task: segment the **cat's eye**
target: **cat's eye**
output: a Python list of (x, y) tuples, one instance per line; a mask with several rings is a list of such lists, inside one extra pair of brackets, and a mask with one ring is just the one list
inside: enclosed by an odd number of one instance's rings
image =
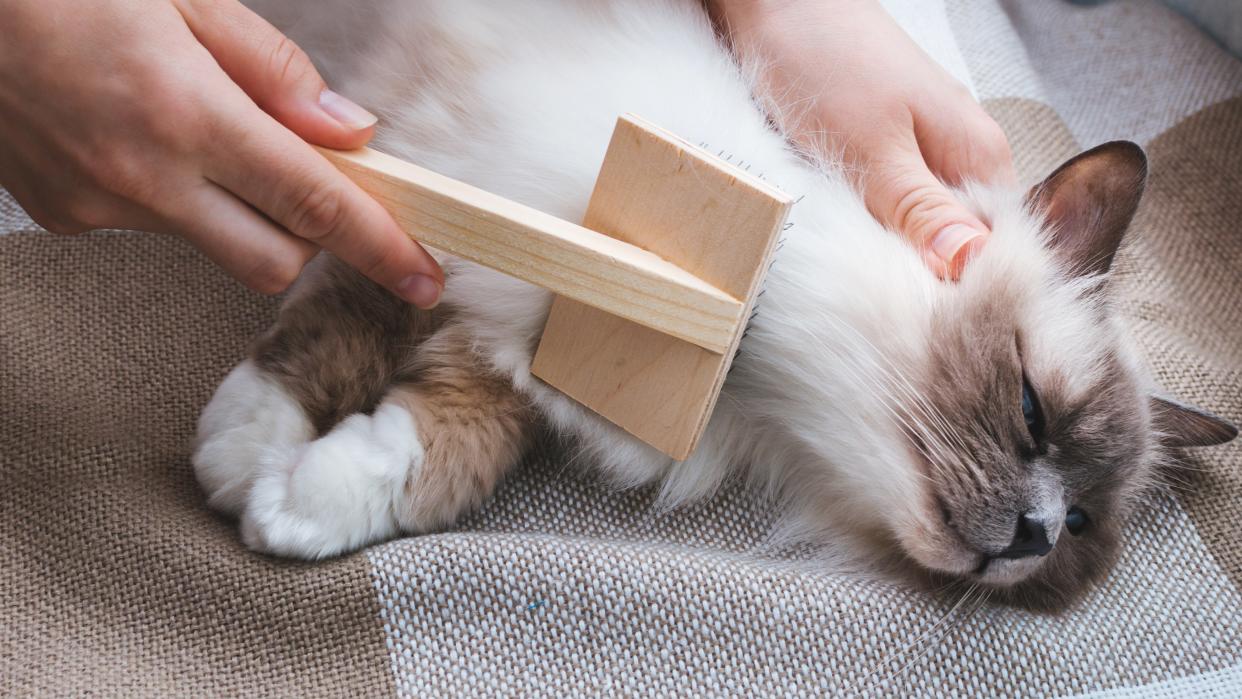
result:
[(1089, 519), (1084, 511), (1080, 508), (1076, 506), (1071, 506), (1067, 511), (1065, 519), (1065, 524), (1066, 528), (1071, 535), (1077, 536), (1083, 533), (1089, 524)]
[(1044, 418), (1038, 398), (1030, 384), (1024, 376), (1021, 400), (1021, 407), (1024, 421), (1032, 440), (1038, 445), (1042, 444), (1044, 433)]

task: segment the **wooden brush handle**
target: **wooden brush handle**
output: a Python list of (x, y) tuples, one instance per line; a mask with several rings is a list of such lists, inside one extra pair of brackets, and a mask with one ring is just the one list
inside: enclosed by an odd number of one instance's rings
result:
[(493, 269), (719, 354), (726, 352), (743, 318), (745, 303), (653, 253), (371, 149), (340, 151), (318, 148), (323, 155), (386, 208), (409, 235), (424, 244)]

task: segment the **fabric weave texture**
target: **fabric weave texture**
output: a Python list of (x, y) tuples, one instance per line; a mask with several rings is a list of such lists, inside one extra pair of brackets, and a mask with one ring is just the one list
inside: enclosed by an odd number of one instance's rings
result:
[[(820, 570), (804, 551), (771, 545), (772, 506), (734, 484), (697, 507), (670, 512), (653, 509), (654, 491), (612, 492), (547, 446), (506, 479), (494, 500), (449, 533), (397, 540), (325, 563), (280, 562), (245, 551), (232, 523), (210, 513), (189, 469), (189, 445), (198, 412), (254, 334), (272, 322), (276, 302), (246, 292), (184, 245), (163, 236), (118, 232), (63, 238), (43, 233), (0, 191), (0, 683), (0, 695), (613, 696), (975, 696), (1222, 697), (1242, 695), (1242, 549), (1235, 535), (1242, 495), (1242, 444), (1188, 454), (1185, 484), (1155, 497), (1129, 528), (1124, 556), (1110, 578), (1080, 606), (1058, 618), (932, 597), (881, 581)], [(1053, 0), (893, 2), (905, 22), (930, 12), (951, 33), (936, 40), (957, 50), (977, 94), (1011, 138), (1020, 177), (1031, 183), (1078, 150), (1115, 137), (1137, 140), (1150, 157), (1150, 186), (1115, 274), (1121, 308), (1154, 374), (1171, 393), (1242, 422), (1242, 64), (1161, 3), (1140, 0), (1080, 6)]]

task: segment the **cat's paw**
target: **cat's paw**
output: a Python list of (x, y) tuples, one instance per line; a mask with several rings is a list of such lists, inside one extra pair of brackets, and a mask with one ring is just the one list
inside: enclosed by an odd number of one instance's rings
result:
[(390, 537), (398, 531), (396, 510), (402, 498), (405, 481), (422, 465), (423, 453), (413, 418), (402, 406), (385, 403), (370, 416), (356, 414), (341, 422), (327, 435), (311, 443), (282, 464), (274, 464), (255, 479), (241, 524), (243, 541), (254, 550), (282, 556), (315, 559), (350, 551), (375, 541)]
[(238, 515), (245, 505), (253, 478), (264, 464), (287, 460), (290, 454), (314, 436), (313, 428), (300, 406), (278, 383), (258, 369), (251, 360), (247, 360), (233, 369), (217, 389), (199, 419), (195, 450), (192, 459), (195, 474), (213, 508)]

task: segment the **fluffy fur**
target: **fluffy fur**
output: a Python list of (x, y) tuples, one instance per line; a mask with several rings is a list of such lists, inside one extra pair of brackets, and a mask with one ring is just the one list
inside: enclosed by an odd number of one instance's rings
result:
[[(241, 515), (244, 541), (256, 550), (305, 558), (333, 555), (403, 532), (434, 531), (477, 505), (521, 455), (539, 423), (570, 436), (581, 458), (622, 486), (659, 483), (664, 503), (673, 507), (708, 495), (733, 472), (789, 504), (801, 536), (827, 541), (929, 584), (963, 579), (994, 588), (1001, 600), (1054, 609), (1076, 598), (1104, 573), (1117, 548), (1117, 530), (1163, 453), (1147, 398), (1151, 388), (1108, 307), (1098, 256), (1110, 259), (1136, 203), (1142, 175), (1124, 158), (1111, 164), (1141, 179), (1112, 188), (1124, 202), (1081, 201), (1080, 188), (1049, 186), (1030, 203), (1019, 192), (969, 188), (961, 196), (995, 232), (957, 285), (936, 280), (910, 245), (875, 222), (837, 168), (794, 153), (752, 94), (753, 83), (718, 41), (699, 3), (691, 0), (444, 2), (394, 4), (372, 49), (359, 59), (320, 53), (352, 96), (383, 116), (378, 148), (572, 221), (582, 218), (616, 115), (631, 111), (713, 151), (728, 153), (800, 200), (757, 312), (699, 450), (685, 463), (672, 462), (533, 378), (528, 370), (550, 299), (548, 293), (456, 258), (441, 258), (449, 278), (443, 304), (434, 314), (413, 311), (329, 257), (318, 259), (286, 302), (278, 322), (223, 384), (203, 414), (194, 464), (213, 506)], [(1015, 560), (995, 556), (1014, 540), (1016, 523), (1024, 514), (1047, 525), (1052, 554)], [(1082, 244), (1053, 225), (1090, 228), (1109, 217), (1075, 221), (1076, 204), (1119, 213), (1121, 223)], [(1032, 445), (1021, 407), (1024, 379), (1037, 388), (1048, 437)], [(1066, 509), (1076, 504), (1090, 512), (1091, 527), (1080, 536), (1061, 536)]]

